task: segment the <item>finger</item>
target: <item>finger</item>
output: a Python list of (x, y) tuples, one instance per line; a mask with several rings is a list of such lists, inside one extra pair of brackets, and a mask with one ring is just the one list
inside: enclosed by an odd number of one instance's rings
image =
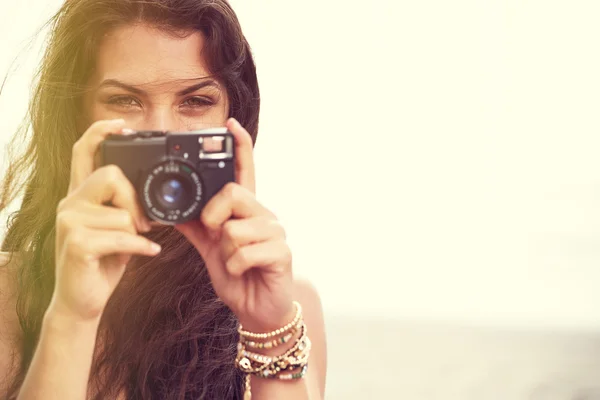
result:
[(229, 183), (213, 196), (203, 209), (200, 219), (209, 231), (214, 234), (220, 230), (222, 225), (228, 220), (232, 218), (247, 218), (259, 216), (274, 216), (270, 212), (259, 203), (251, 192), (239, 184), (233, 183)]
[(259, 268), (265, 272), (281, 272), (291, 267), (291, 252), (285, 240), (276, 240), (257, 243), (238, 248), (226, 262), (226, 270), (232, 276), (237, 278), (241, 277), (244, 273), (253, 268)]
[(214, 244), (208, 235), (205, 227), (197, 220), (193, 220), (182, 224), (175, 225), (175, 229), (182, 233), (195, 248), (199, 251), (200, 255), (204, 258), (208, 253), (208, 252)]
[(79, 139), (73, 146), (71, 163), (69, 193), (76, 189), (94, 170), (94, 157), (100, 143), (111, 133), (122, 133), (125, 122), (122, 118), (117, 120), (105, 120), (94, 122)]
[(253, 155), (253, 145), (251, 136), (241, 125), (238, 121), (233, 118), (229, 118), (226, 125), (229, 131), (233, 134), (235, 143), (236, 177), (237, 183), (243, 186), (254, 194), (255, 192), (255, 169)]
[(83, 202), (80, 207), (74, 210), (69, 210), (61, 212), (57, 217), (57, 222), (69, 226), (81, 225), (92, 229), (115, 230), (124, 231), (133, 234), (137, 234), (138, 230), (136, 222), (130, 212), (124, 209), (106, 206), (101, 206), (85, 202)]
[[(198, 221), (191, 221), (186, 223), (175, 225), (175, 228), (185, 236), (190, 243), (192, 243), (199, 252), (203, 259), (208, 259), (207, 255), (216, 245), (209, 237), (205, 227)], [(228, 278), (226, 270), (222, 268), (220, 263), (204, 263), (208, 272), (213, 286), (216, 291), (219, 292), (228, 284)]]
[(115, 207), (127, 210), (133, 217), (136, 222), (139, 231), (147, 231), (150, 227), (150, 222), (139, 202), (135, 188), (119, 167), (115, 165), (108, 165), (100, 168), (93, 172), (91, 176), (86, 180), (78, 190), (75, 197), (78, 199), (83, 198), (93, 204), (100, 205), (107, 203)]
[(69, 260), (78, 260), (84, 262), (88, 262), (92, 260), (97, 260), (102, 257), (114, 254), (136, 254), (148, 256), (153, 256), (159, 253), (161, 249), (159, 245), (149, 240), (142, 236), (136, 235), (121, 231), (116, 231), (96, 230), (83, 227), (79, 227), (70, 231), (64, 241), (64, 248), (68, 253)]
[(223, 258), (227, 259), (232, 256), (238, 248), (255, 243), (263, 242), (269, 240), (286, 240), (285, 230), (278, 220), (266, 217), (253, 217), (255, 218), (242, 219), (238, 220), (234, 219), (228, 221), (223, 225), (221, 239), (221, 253)]

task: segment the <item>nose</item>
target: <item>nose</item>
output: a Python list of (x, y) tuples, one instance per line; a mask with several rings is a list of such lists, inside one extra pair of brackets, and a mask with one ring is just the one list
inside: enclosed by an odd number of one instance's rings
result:
[(165, 106), (161, 106), (155, 108), (145, 116), (142, 126), (137, 129), (150, 130), (173, 131), (178, 131), (182, 130), (183, 123), (177, 114), (169, 107)]

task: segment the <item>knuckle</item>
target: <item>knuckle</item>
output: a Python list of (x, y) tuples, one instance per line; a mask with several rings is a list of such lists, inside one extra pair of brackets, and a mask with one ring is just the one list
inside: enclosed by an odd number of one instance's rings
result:
[(58, 202), (56, 210), (57, 216), (58, 218), (58, 214), (62, 212), (65, 208), (67, 205), (68, 199), (69, 198), (65, 197)]
[(232, 272), (233, 272), (239, 268), (238, 265), (242, 265), (241, 264), (239, 256), (238, 251), (224, 263), (227, 271), (231, 273)]
[(281, 222), (275, 219), (269, 219), (269, 224), (277, 236), (281, 236), (285, 239), (287, 236), (286, 232)]
[(66, 236), (64, 240), (64, 245), (66, 249), (68, 254), (73, 255), (78, 255), (84, 252), (85, 242), (83, 232), (79, 229), (74, 228), (70, 230), (70, 231)]
[(282, 245), (282, 259), (287, 263), (291, 263), (293, 258), (291, 249), (290, 248), (287, 244), (288, 243), (283, 242)]
[(115, 234), (114, 239), (113, 238), (116, 247), (119, 248), (126, 248), (130, 246), (131, 241), (129, 235), (128, 235), (124, 233), (119, 233)]
[(268, 209), (266, 209), (266, 210), (268, 217), (274, 220), (278, 220), (278, 218), (276, 214), (272, 211)]
[(235, 264), (242, 268), (247, 266), (247, 265), (249, 261), (247, 253), (244, 250), (244, 248), (239, 248), (234, 255), (233, 259), (235, 260)]
[(129, 228), (130, 227), (134, 226), (134, 219), (130, 212), (126, 210), (122, 210), (120, 211), (120, 215), (119, 217), (122, 225)]
[(223, 224), (222, 230), (222, 234), (226, 237), (231, 240), (235, 239), (237, 230), (235, 226), (234, 221), (229, 220)]
[(235, 257), (231, 257), (225, 261), (225, 267), (226, 271), (230, 272), (233, 270), (234, 266), (234, 262), (233, 258)]
[(56, 224), (57, 230), (63, 232), (66, 230), (68, 230), (71, 225), (73, 220), (72, 215), (72, 213), (66, 210), (62, 210), (62, 211), (57, 213), (56, 218)]
[(204, 226), (209, 227), (213, 227), (213, 219), (209, 212), (206, 211), (206, 209), (201, 213), (200, 220), (201, 222)]
[(97, 170), (100, 176), (100, 180), (105, 184), (116, 190), (117, 187), (121, 185), (121, 183), (123, 176), (122, 170), (117, 165), (113, 164), (109, 164), (102, 167)]
[(103, 167), (102, 166), (104, 177), (107, 181), (115, 183), (122, 177), (122, 173), (121, 168), (114, 164), (110, 164)]
[(83, 145), (82, 140), (81, 138), (75, 142), (72, 147), (72, 154), (76, 154), (80, 152)]
[(238, 185), (234, 182), (228, 182), (223, 188), (223, 192), (227, 197), (234, 198), (238, 193)]

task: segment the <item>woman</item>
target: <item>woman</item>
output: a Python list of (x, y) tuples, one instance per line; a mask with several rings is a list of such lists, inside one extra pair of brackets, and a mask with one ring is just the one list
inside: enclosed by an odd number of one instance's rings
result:
[[(3, 185), (1, 211), (25, 188), (22, 206), (10, 219), (2, 250), (6, 260), (0, 270), (0, 371), (2, 396), (11, 399), (241, 399), (250, 387), (252, 399), (320, 399), (324, 396), (326, 356), (323, 320), (318, 294), (309, 284), (294, 280), (284, 230), (271, 212), (256, 200), (252, 149), (258, 131), (259, 95), (254, 62), (235, 15), (225, 0), (68, 0), (52, 20), (52, 35), (42, 63), (30, 109), (32, 135), (28, 149), (11, 163)], [(123, 134), (142, 129), (185, 131), (226, 125), (235, 137), (236, 182), (228, 184), (206, 204), (199, 219), (172, 227), (151, 223), (143, 213), (132, 186), (117, 166), (94, 167), (93, 156), (100, 142), (109, 134)], [(278, 357), (288, 369), (277, 370), (273, 357)], [(258, 362), (251, 354), (272, 358)], [(23, 140), (26, 128), (12, 143)], [(271, 332), (268, 338), (252, 334)], [(265, 379), (265, 368), (274, 374)]]

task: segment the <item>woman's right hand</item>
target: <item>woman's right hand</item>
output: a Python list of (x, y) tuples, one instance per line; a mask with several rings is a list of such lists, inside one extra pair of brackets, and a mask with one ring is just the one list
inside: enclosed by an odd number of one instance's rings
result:
[(98, 321), (107, 302), (124, 273), (126, 265), (134, 254), (152, 256), (160, 253), (160, 247), (137, 233), (150, 231), (149, 221), (138, 203), (135, 190), (120, 168), (114, 165), (104, 166), (94, 170), (94, 155), (100, 143), (110, 133), (123, 133), (124, 120), (94, 122), (73, 146), (70, 181), (67, 196), (58, 203), (56, 218), (56, 229), (55, 288), (48, 310), (55, 314), (80, 321)]

